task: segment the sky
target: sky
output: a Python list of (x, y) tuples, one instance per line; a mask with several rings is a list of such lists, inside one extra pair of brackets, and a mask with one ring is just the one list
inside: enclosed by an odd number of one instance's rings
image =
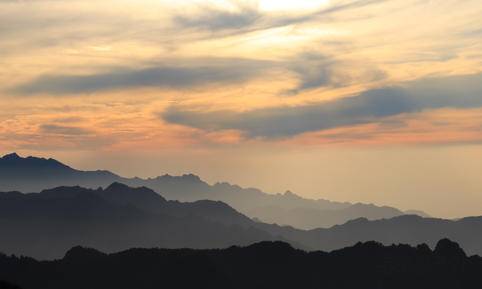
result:
[(305, 197), (396, 206), (402, 209), (419, 209), (440, 217), (458, 217), (482, 214), (482, 31), (482, 3), (478, 0), (259, 0), (245, 1), (83, 0), (0, 0), (0, 153), (16, 152), (22, 155), (53, 157), (80, 169), (108, 169), (123, 175), (144, 177), (165, 174), (196, 173), (209, 182), (227, 181), (276, 193), (290, 190)]

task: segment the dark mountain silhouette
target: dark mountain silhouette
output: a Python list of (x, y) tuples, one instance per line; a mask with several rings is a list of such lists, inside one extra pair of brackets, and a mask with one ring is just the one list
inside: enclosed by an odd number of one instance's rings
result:
[(83, 288), (100, 289), (203, 288), (239, 288), (290, 289), (294, 288), (361, 289), (387, 288), (394, 289), (424, 289), (428, 288), (449, 289), (477, 289), (482, 287), (482, 258), (477, 256), (467, 257), (457, 244), (447, 239), (442, 239), (433, 251), (425, 244), (414, 247), (407, 245), (392, 245), (387, 247), (375, 242), (358, 243), (354, 246), (331, 252), (307, 252), (295, 249), (283, 242), (263, 242), (244, 247), (232, 247), (220, 250), (162, 249), (132, 249), (118, 253), (106, 254), (93, 249), (81, 247), (75, 247), (69, 250), (61, 260), (39, 262), (31, 258), (0, 255), (0, 278), (30, 289), (79, 289)]
[(387, 245), (392, 244), (403, 243), (413, 245), (425, 243), (433, 247), (437, 241), (443, 238), (449, 238), (459, 243), (465, 251), (471, 254), (475, 254), (482, 255), (482, 217), (470, 217), (457, 220), (449, 220), (430, 218), (424, 218), (414, 215), (406, 215), (387, 219), (375, 220), (371, 221), (364, 218), (352, 220), (342, 225), (337, 225), (330, 228), (321, 228), (312, 230), (304, 231), (297, 230), (289, 227), (284, 227), (269, 225), (258, 223), (258, 228), (264, 229), (274, 235), (282, 236), (286, 239), (301, 244), (306, 248), (326, 250), (332, 250), (354, 245), (358, 242), (362, 242), (374, 240)]
[(342, 224), (352, 219), (362, 217), (373, 219), (388, 218), (403, 215), (403, 211), (390, 207), (381, 207), (369, 204), (356, 204), (306, 199), (289, 192), (282, 194), (268, 194), (253, 188), (244, 188), (226, 183), (218, 183), (210, 185), (203, 181), (197, 176), (190, 174), (179, 176), (164, 175), (154, 178), (143, 179), (139, 178), (124, 178), (108, 171), (82, 171), (74, 169), (55, 160), (32, 157), (23, 158), (14, 153), (0, 158), (0, 191), (11, 191), (34, 192), (49, 188), (61, 186), (78, 186), (90, 188), (106, 187), (115, 182), (123, 183), (131, 186), (140, 187), (144, 186), (153, 189), (168, 199), (191, 202), (207, 199), (221, 201), (227, 204), (246, 215), (266, 222), (292, 226), (304, 229), (327, 227), (338, 224)]
[(0, 289), (19, 289), (21, 288), (17, 286), (4, 281), (0, 281)]
[(100, 188), (93, 190), (80, 187), (60, 187), (36, 193), (25, 194), (17, 192), (0, 193), (0, 231), (3, 235), (0, 239), (0, 250), (9, 253), (22, 254), (42, 258), (58, 258), (70, 247), (79, 244), (96, 248), (109, 252), (135, 247), (155, 247), (159, 246), (171, 248), (214, 248), (225, 247), (236, 244), (248, 244), (258, 241), (274, 239), (271, 234), (256, 228), (252, 220), (239, 213), (224, 203), (212, 201), (200, 201), (192, 203), (183, 203), (176, 201), (168, 201), (153, 191), (144, 187), (138, 188), (131, 188), (119, 183), (114, 183), (105, 189)]
[(33, 157), (29, 157), (23, 158), (14, 153), (3, 156), (0, 160), (0, 187), (2, 191), (12, 191), (33, 192), (42, 190), (46, 188), (51, 188), (61, 186), (71, 186), (76, 185), (84, 187), (96, 188), (100, 186), (104, 187), (109, 185), (114, 182), (119, 180), (119, 176), (107, 171), (97, 170), (99, 171), (82, 171), (76, 170), (53, 159), (49, 159)]

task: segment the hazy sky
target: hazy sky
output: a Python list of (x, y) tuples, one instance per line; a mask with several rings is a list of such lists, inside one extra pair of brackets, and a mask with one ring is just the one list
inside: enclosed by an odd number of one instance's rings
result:
[(0, 0), (0, 153), (12, 152), (54, 157), (82, 169), (105, 168), (126, 175), (151, 176), (166, 173), (194, 172), (211, 182), (225, 180), (278, 193), (289, 189), (304, 196), (337, 200), (371, 202), (396, 206), (405, 209), (421, 209), (436, 216), (453, 217), (482, 214), (482, 23), (482, 2), (477, 0), (333, 0), (185, 1), (117, 0), (92, 1), (62, 0)]

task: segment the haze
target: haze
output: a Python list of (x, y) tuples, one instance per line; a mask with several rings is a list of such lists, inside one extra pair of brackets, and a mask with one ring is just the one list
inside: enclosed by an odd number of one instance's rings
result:
[(88, 1), (65, 0), (7, 1), (0, 1), (0, 154), (12, 152), (57, 158), (70, 165), (84, 169), (104, 168), (129, 176), (152, 176), (164, 173), (178, 174), (193, 172), (211, 182), (226, 181), (276, 192), (291, 190), (303, 196), (353, 202), (360, 201), (394, 206), (404, 209), (420, 209), (439, 217), (457, 217), (481, 214), (482, 210), (482, 31), (482, 4), (478, 0), (455, 1), (400, 0), (262, 1), (132, 1), (124, 0)]

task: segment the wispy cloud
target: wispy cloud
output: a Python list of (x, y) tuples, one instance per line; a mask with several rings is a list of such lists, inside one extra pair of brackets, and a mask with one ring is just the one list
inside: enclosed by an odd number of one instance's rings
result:
[(70, 135), (74, 136), (79, 135), (87, 135), (92, 133), (91, 131), (85, 128), (74, 126), (70, 126), (54, 124), (44, 124), (39, 127), (39, 128), (42, 133), (50, 134), (65, 135)]
[(290, 58), (278, 61), (234, 58), (194, 58), (162, 63), (141, 68), (122, 67), (102, 68), (90, 74), (46, 74), (11, 88), (6, 91), (18, 95), (35, 95), (39, 94), (52, 95), (73, 95), (123, 89), (142, 88), (150, 87), (175, 89), (179, 90), (216, 85), (239, 83), (261, 78), (265, 81), (275, 80), (266, 78), (264, 72), (276, 70), (294, 75), (297, 80), (292, 89), (282, 92), (283, 96), (294, 96), (304, 91), (324, 87), (338, 87), (350, 85), (355, 81), (363, 81), (367, 83), (385, 78), (385, 73), (367, 62), (361, 67), (347, 61), (342, 61), (328, 55), (309, 51), (300, 53)]
[(346, 86), (354, 82), (352, 74), (356, 74), (356, 82), (362, 81), (367, 83), (384, 79), (386, 75), (384, 72), (368, 62), (363, 63), (363, 68), (351, 62), (338, 60), (335, 57), (315, 52), (304, 52), (285, 62), (285, 68), (295, 74), (299, 81), (294, 88), (287, 91), (287, 95), (295, 95), (306, 90), (315, 89), (322, 87), (339, 87)]
[(350, 1), (335, 1), (329, 5), (320, 9), (294, 13), (289, 11), (281, 14), (270, 14), (259, 10), (255, 1), (250, 5), (243, 2), (232, 1), (235, 10), (228, 10), (220, 8), (207, 6), (202, 7), (201, 12), (191, 15), (177, 15), (173, 17), (176, 27), (201, 30), (208, 30), (211, 34), (216, 32), (224, 34), (231, 30), (238, 34), (287, 26), (322, 20), (329, 21), (329, 16), (333, 14), (377, 4), (387, 2), (387, 0), (352, 0)]
[(206, 29), (212, 31), (231, 29), (236, 29), (245, 28), (253, 25), (263, 17), (263, 16), (255, 7), (247, 5), (239, 5), (237, 11), (228, 11), (209, 7), (205, 7), (202, 14), (194, 16), (180, 15), (174, 16), (174, 21), (178, 27), (179, 26), (187, 28)]
[(22, 95), (45, 94), (53, 95), (82, 94), (101, 91), (145, 87), (187, 89), (196, 86), (205, 86), (215, 84), (221, 84), (243, 82), (255, 77), (269, 66), (269, 62), (263, 61), (243, 59), (213, 59), (200, 59), (189, 61), (185, 61), (186, 65), (162, 64), (141, 68), (118, 67), (110, 70), (91, 74), (79, 75), (70, 75), (54, 74), (41, 76), (31, 81), (12, 88), (9, 92)]
[(461, 76), (419, 80), (398, 86), (381, 88), (367, 91), (359, 95), (321, 103), (290, 107), (286, 106), (253, 110), (245, 112), (237, 112), (224, 110), (210, 111), (202, 111), (176, 106), (171, 106), (159, 116), (168, 122), (206, 130), (222, 130), (231, 129), (240, 130), (250, 137), (263, 137), (270, 138), (287, 137), (311, 131), (318, 131), (340, 127), (377, 122), (386, 117), (402, 114), (441, 108), (469, 108), (482, 106), (482, 73), (477, 75)]

